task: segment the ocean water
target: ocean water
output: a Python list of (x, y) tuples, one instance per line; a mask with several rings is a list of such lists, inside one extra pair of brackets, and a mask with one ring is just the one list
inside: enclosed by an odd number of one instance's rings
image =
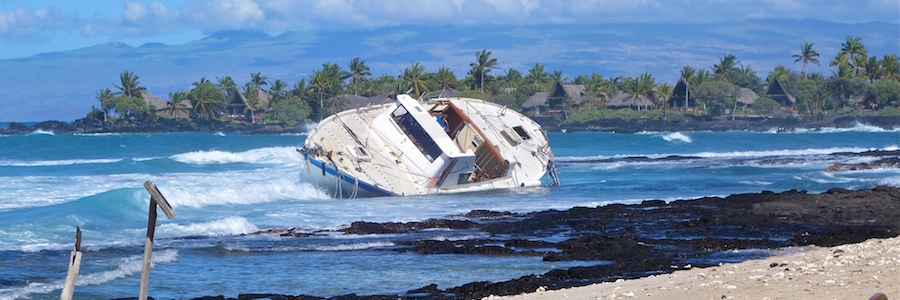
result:
[(149, 198), (142, 184), (152, 179), (177, 212), (172, 221), (159, 214), (148, 294), (160, 300), (217, 295), (235, 297), (240, 293), (306, 294), (325, 297), (349, 294), (398, 294), (433, 283), (444, 289), (475, 281), (500, 281), (572, 266), (600, 264), (604, 262), (543, 262), (540, 258), (463, 255), (423, 255), (393, 251), (398, 241), (423, 238), (460, 240), (484, 237), (478, 232), (432, 230), (409, 235), (359, 235), (321, 234), (306, 238), (247, 234), (271, 228), (295, 228), (300, 232), (340, 229), (355, 221), (408, 222), (465, 213), (477, 209), (518, 212), (636, 202), (648, 199), (672, 200), (763, 191), (805, 190), (818, 193), (833, 188), (862, 189), (881, 185), (900, 186), (900, 170), (879, 170), (827, 173), (822, 170), (834, 163), (864, 163), (876, 158), (845, 154), (876, 150), (899, 150), (900, 132), (861, 125), (849, 129), (797, 130), (790, 132), (654, 132), (623, 134), (597, 132), (549, 133), (563, 186), (520, 189), (467, 194), (332, 200), (326, 193), (299, 180), (304, 161), (296, 149), (306, 135), (245, 135), (237, 133), (188, 133), (57, 135), (47, 131), (18, 136), (0, 136), (0, 299), (56, 299), (62, 287), (77, 225), (83, 230), (83, 259), (75, 293), (77, 299), (137, 297)]

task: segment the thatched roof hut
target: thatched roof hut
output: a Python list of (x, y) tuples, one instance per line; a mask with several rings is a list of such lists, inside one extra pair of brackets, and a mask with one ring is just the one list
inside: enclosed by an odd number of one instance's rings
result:
[(258, 103), (254, 106), (250, 105), (248, 100), (240, 91), (235, 91), (228, 99), (226, 106), (226, 114), (229, 119), (246, 121), (249, 120), (253, 123), (259, 122), (265, 119), (265, 112), (271, 98), (269, 94), (261, 88), (258, 92)]
[(145, 90), (140, 90), (140, 96), (148, 105), (152, 105), (156, 109), (156, 114), (162, 117), (178, 119), (184, 119), (189, 117), (190, 111), (193, 107), (189, 99), (185, 99), (177, 103), (174, 108), (170, 107), (169, 106), (170, 101), (162, 99), (151, 94)]
[(776, 101), (783, 107), (792, 107), (796, 101), (794, 97), (787, 93), (783, 86), (777, 78), (773, 78), (773, 80), (768, 89), (765, 96), (772, 99)]
[(740, 88), (740, 95), (738, 95), (737, 102), (741, 105), (747, 107), (752, 106), (759, 97), (757, 93), (752, 90), (748, 88)]
[(668, 101), (669, 106), (675, 108), (696, 107), (697, 106), (696, 102), (693, 98), (693, 94), (687, 81), (682, 76), (678, 81), (673, 89), (672, 94)]
[(638, 96), (636, 102), (633, 94), (622, 92), (618, 92), (606, 100), (606, 106), (612, 108), (637, 107), (651, 107), (655, 105), (652, 100), (644, 96)]

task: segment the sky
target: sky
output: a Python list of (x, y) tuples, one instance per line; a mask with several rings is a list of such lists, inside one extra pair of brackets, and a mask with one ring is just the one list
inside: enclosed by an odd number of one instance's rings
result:
[(711, 23), (724, 21), (774, 18), (785, 19), (813, 19), (847, 23), (886, 22), (900, 25), (900, 1), (894, 0), (608, 0), (571, 1), (567, 0), (308, 0), (302, 1), (280, 0), (172, 0), (150, 1), (96, 0), (62, 1), (41, 0), (0, 0), (0, 59), (27, 57), (35, 54), (76, 49), (115, 41), (137, 46), (149, 42), (159, 42), (171, 45), (185, 43), (222, 30), (261, 30), (274, 35), (285, 31), (328, 32), (426, 24), (430, 26), (467, 26), (483, 24), (522, 25), (557, 24), (650, 23)]

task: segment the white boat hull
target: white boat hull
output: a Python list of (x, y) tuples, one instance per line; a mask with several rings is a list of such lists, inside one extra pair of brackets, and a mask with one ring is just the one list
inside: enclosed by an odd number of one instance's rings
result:
[(336, 114), (322, 121), (308, 136), (301, 151), (308, 162), (301, 175), (304, 180), (331, 191), (336, 198), (346, 198), (376, 196), (400, 196), (445, 193), (453, 193), (559, 184), (552, 161), (553, 157), (545, 134), (537, 123), (518, 113), (482, 100), (458, 98), (442, 99), (421, 103), (405, 95), (399, 95), (394, 103), (350, 110)]

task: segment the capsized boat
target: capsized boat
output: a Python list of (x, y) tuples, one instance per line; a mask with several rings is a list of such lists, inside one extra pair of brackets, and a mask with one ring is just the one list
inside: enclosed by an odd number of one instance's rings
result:
[(438, 98), (422, 102), (402, 93), (391, 97), (392, 102), (347, 110), (333, 115), (321, 121), (308, 135), (300, 151), (305, 156), (306, 165), (300, 177), (333, 193), (335, 198), (346, 198), (380, 196), (404, 196), (443, 193), (453, 193), (541, 186), (559, 184), (548, 139), (540, 125), (524, 115), (500, 105), (476, 99), (462, 98)]

